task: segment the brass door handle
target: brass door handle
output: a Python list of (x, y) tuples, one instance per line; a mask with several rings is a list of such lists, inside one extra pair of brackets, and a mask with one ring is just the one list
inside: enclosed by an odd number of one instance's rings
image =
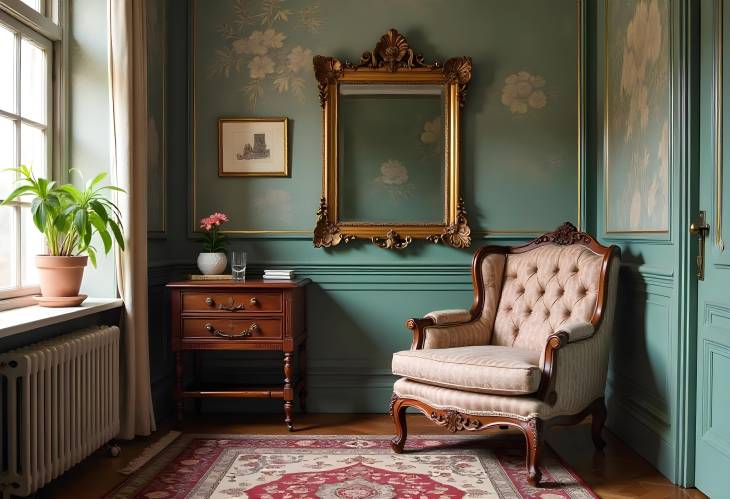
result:
[(254, 321), (248, 328), (244, 330), (239, 333), (227, 333), (221, 330), (216, 328), (210, 323), (206, 323), (204, 327), (210, 333), (217, 336), (229, 339), (243, 338), (252, 336), (260, 328)]
[(706, 222), (706, 215), (705, 211), (701, 211), (700, 210), (697, 223), (691, 223), (689, 230), (692, 235), (696, 234), (698, 238), (698, 251), (696, 259), (697, 273), (698, 280), (704, 280), (705, 268), (705, 240), (706, 236), (709, 232), (710, 227)]

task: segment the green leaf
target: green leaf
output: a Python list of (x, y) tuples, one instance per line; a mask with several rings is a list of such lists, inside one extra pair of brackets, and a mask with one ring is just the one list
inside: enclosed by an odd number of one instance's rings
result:
[(89, 246), (85, 250), (93, 267), (96, 268), (97, 266), (96, 253), (93, 247)]
[(76, 213), (74, 217), (74, 226), (78, 234), (83, 238), (88, 220), (88, 215), (85, 210), (79, 209)]
[(89, 219), (96, 229), (103, 242), (104, 246), (104, 251), (108, 254), (111, 248), (112, 244), (112, 240), (107, 229), (106, 223), (97, 213), (93, 212), (89, 215)]
[(114, 235), (116, 241), (122, 251), (125, 249), (124, 240), (120, 226), (113, 220), (109, 218), (108, 223), (111, 228)]
[(126, 190), (123, 189), (115, 186), (109, 185), (107, 185), (102, 187), (98, 190), (110, 190), (119, 192), (126, 193)]
[(57, 188), (58, 190), (70, 197), (73, 201), (79, 204), (83, 203), (83, 193), (73, 186), (69, 184), (65, 184)]
[(107, 172), (101, 172), (86, 184), (86, 189), (92, 189), (102, 180), (107, 176)]
[(30, 191), (34, 191), (33, 186), (28, 185), (24, 185), (17, 188), (6, 197), (0, 205), (1, 206), (9, 203), (21, 195), (25, 193)]
[(108, 220), (108, 213), (105, 207), (100, 201), (92, 200), (89, 204), (95, 213), (105, 222)]

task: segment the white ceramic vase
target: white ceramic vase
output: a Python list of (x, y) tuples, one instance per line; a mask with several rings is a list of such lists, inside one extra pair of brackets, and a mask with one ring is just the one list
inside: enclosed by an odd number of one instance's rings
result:
[(225, 271), (227, 264), (227, 258), (226, 254), (221, 252), (215, 253), (203, 252), (198, 255), (197, 260), (197, 265), (202, 274), (207, 275), (220, 275)]

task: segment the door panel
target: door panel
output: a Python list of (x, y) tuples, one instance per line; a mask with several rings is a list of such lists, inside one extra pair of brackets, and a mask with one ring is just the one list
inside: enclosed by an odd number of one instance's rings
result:
[(728, 9), (724, 7), (724, 0), (710, 0), (702, 3), (702, 24), (713, 29), (703, 29), (701, 46), (702, 56), (700, 128), (700, 209), (707, 212), (709, 227), (704, 255), (705, 261), (705, 278), (698, 281), (697, 376), (697, 401), (695, 483), (697, 487), (710, 497), (727, 497), (728, 473), (730, 469), (730, 351), (730, 252), (728, 248), (730, 209), (730, 177), (727, 172), (730, 161), (730, 124), (727, 119), (730, 114), (728, 103), (730, 94), (730, 65), (722, 63), (723, 55), (730, 53), (727, 31), (729, 25)]

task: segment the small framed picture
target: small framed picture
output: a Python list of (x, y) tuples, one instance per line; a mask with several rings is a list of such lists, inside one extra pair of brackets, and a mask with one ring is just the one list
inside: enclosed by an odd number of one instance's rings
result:
[(288, 176), (288, 117), (272, 117), (270, 118), (219, 118), (219, 176)]

